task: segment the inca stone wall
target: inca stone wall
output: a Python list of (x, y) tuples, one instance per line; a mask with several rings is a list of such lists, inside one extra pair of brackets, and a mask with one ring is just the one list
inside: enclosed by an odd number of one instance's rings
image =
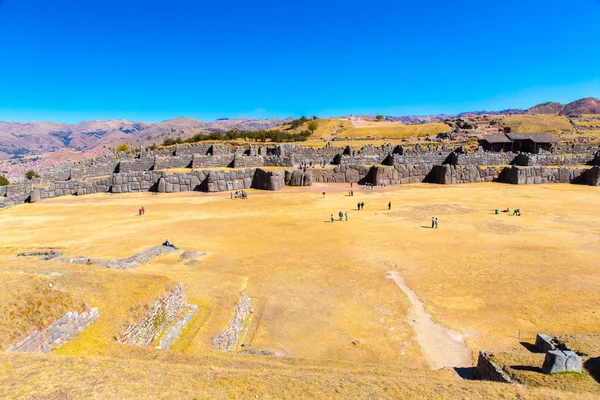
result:
[(585, 168), (551, 167), (522, 167), (514, 166), (504, 171), (502, 181), (507, 183), (516, 184), (534, 184), (557, 183), (578, 183), (592, 185), (598, 185), (598, 182), (593, 180), (594, 171), (598, 170), (598, 166), (590, 169)]
[(161, 298), (154, 303), (147, 315), (143, 320), (136, 324), (129, 326), (120, 337), (118, 341), (122, 343), (126, 343), (144, 347), (149, 346), (153, 341), (159, 337), (165, 328), (179, 317), (184, 309), (191, 306), (187, 302), (183, 287), (180, 283), (167, 295)]
[(493, 357), (493, 354), (482, 350), (479, 354), (477, 366), (474, 372), (475, 379), (485, 380), (504, 383), (512, 383), (512, 379), (500, 368), (495, 364), (491, 358)]
[(175, 323), (168, 327), (160, 339), (158, 347), (160, 349), (169, 349), (173, 344), (179, 337), (185, 328), (198, 311), (198, 305), (190, 305), (189, 309), (183, 311), (183, 315)]
[[(196, 144), (140, 153), (134, 157), (120, 154), (116, 158), (104, 157), (78, 163), (68, 163), (52, 168), (40, 180), (28, 181), (0, 188), (0, 208), (62, 196), (101, 193), (122, 193), (146, 191), (169, 193), (187, 191), (215, 192), (254, 188), (268, 190), (279, 190), (285, 185), (295, 186), (316, 183), (370, 183), (381, 185), (425, 182), (453, 184), (491, 181), (518, 184), (531, 184), (556, 182), (599, 185), (598, 168), (582, 168), (582, 164), (600, 166), (600, 151), (577, 154), (563, 149), (564, 153), (493, 153), (480, 150), (466, 154), (463, 147), (451, 151), (446, 145), (405, 148), (388, 144), (380, 146), (367, 145), (358, 150), (349, 147), (333, 148), (330, 143), (325, 148), (308, 148), (297, 145), (285, 144), (270, 147), (262, 146), (239, 147), (233, 151), (227, 146), (211, 144)], [(167, 173), (172, 168), (198, 168), (186, 173)], [(289, 171), (264, 171), (261, 167), (289, 168)], [(332, 170), (319, 167), (321, 162), (337, 166)], [(299, 172), (291, 169), (301, 165), (309, 168)], [(500, 171), (506, 164), (515, 166)], [(580, 151), (580, 147), (572, 147), (570, 151)], [(445, 168), (446, 164), (455, 168)]]
[(75, 312), (68, 312), (62, 317), (42, 331), (36, 331), (20, 342), (10, 347), (7, 351), (12, 352), (26, 352), (47, 353), (61, 346), (72, 339), (94, 321), (98, 318), (99, 314), (97, 308), (93, 308), (88, 312), (86, 311), (81, 313)]
[(235, 304), (233, 316), (229, 321), (226, 329), (223, 331), (213, 339), (213, 343), (222, 351), (234, 351), (241, 337), (243, 336), (245, 323), (249, 315), (252, 311), (252, 302), (250, 297), (246, 293), (242, 293), (240, 300)]

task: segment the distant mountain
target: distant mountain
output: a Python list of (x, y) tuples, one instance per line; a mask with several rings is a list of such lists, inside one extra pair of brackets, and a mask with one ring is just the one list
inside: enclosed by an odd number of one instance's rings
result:
[(562, 110), (560, 111), (560, 115), (564, 115), (569, 116), (573, 115), (590, 114), (600, 114), (600, 100), (592, 97), (582, 98), (584, 99), (577, 100), (564, 106)]
[(564, 105), (560, 103), (554, 102), (549, 102), (545, 103), (542, 103), (528, 109), (525, 113), (529, 115), (550, 114), (554, 114), (558, 115), (564, 107)]
[(545, 114), (571, 116), (585, 114), (600, 114), (600, 100), (592, 97), (588, 97), (574, 101), (565, 105), (555, 102), (550, 102), (539, 104), (527, 110), (525, 113), (531, 115)]
[[(441, 122), (448, 119), (486, 115), (497, 115), (520, 114), (524, 112), (523, 109), (509, 109), (498, 111), (472, 111), (455, 114), (437, 114), (426, 116), (384, 116), (384, 121), (397, 122), (402, 122), (406, 124), (421, 124), (435, 122)], [(375, 119), (376, 115), (360, 115), (357, 117), (362, 117), (368, 119)]]
[(25, 123), (0, 121), (0, 158), (18, 157), (62, 150), (69, 150), (77, 152), (88, 152), (92, 155), (100, 154), (120, 143), (124, 142), (135, 148), (143, 147), (154, 143), (160, 144), (168, 137), (185, 139), (199, 133), (224, 132), (232, 129), (243, 130), (254, 130), (269, 129), (292, 120), (292, 118), (282, 119), (224, 119), (208, 122), (183, 117), (157, 123), (137, 122), (122, 120), (98, 121), (85, 121), (73, 125), (48, 122), (33, 122)]

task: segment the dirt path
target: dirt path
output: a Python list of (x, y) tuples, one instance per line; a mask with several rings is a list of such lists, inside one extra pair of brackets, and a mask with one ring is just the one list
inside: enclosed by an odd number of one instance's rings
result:
[(472, 367), (472, 353), (464, 344), (464, 340), (463, 336), (460, 332), (448, 329), (432, 321), (431, 315), (426, 312), (423, 304), (415, 292), (406, 285), (401, 275), (396, 271), (389, 271), (387, 277), (393, 280), (408, 298), (411, 303), (411, 306), (408, 312), (408, 322), (413, 328), (423, 354), (431, 369), (438, 369), (446, 367)]

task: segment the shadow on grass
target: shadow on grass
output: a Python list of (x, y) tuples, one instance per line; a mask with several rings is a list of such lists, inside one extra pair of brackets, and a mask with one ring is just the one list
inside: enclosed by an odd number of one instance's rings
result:
[(591, 358), (586, 361), (585, 362), (583, 366), (588, 372), (596, 382), (600, 384), (600, 357), (594, 357), (596, 358)]
[(543, 373), (542, 368), (540, 367), (529, 366), (523, 365), (511, 365), (510, 368), (519, 371), (526, 371), (530, 372)]
[(430, 226), (421, 226), (421, 228), (430, 229), (434, 229)]
[(475, 380), (474, 372), (476, 369), (476, 367), (454, 367), (455, 372), (459, 375), (459, 377), (465, 380)]
[(532, 353), (542, 353), (534, 344), (526, 342), (518, 342), (529, 351)]

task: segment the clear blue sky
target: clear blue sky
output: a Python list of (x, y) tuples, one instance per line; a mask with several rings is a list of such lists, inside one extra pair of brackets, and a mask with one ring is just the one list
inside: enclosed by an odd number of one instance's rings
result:
[(76, 122), (87, 119), (124, 119), (158, 121), (183, 115), (206, 120), (222, 117), (273, 117), (375, 113), (394, 115), (449, 113), (479, 109), (525, 108), (544, 101), (568, 102), (584, 96), (600, 97), (600, 0), (416, 1), (280, 1), (26, 0), (0, 0), (0, 120)]

